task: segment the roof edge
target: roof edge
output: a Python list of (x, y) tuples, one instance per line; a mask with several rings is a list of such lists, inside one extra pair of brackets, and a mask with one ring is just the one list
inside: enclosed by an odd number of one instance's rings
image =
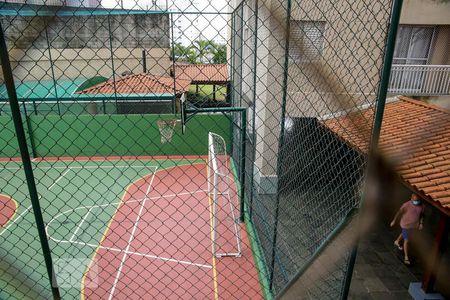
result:
[(401, 100), (412, 103), (413, 104), (422, 106), (426, 108), (432, 109), (443, 112), (447, 114), (450, 114), (450, 111), (446, 109), (433, 104), (428, 103), (410, 98), (405, 96), (398, 96), (399, 100)]

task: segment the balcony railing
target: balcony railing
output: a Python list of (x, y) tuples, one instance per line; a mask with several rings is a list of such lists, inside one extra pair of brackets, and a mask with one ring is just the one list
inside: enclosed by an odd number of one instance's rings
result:
[(420, 95), (424, 96), (439, 95), (450, 95), (450, 65), (392, 65), (389, 89), (388, 92), (393, 93), (407, 95)]

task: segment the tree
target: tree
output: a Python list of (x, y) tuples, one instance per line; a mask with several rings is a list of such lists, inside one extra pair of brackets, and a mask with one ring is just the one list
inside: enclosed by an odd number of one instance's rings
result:
[(176, 60), (184, 62), (193, 64), (197, 63), (197, 54), (194, 48), (191, 46), (186, 47), (180, 43), (176, 43), (175, 45), (174, 43), (174, 55)]
[(226, 63), (226, 54), (227, 50), (225, 44), (218, 44), (211, 40), (195, 40), (191, 46), (185, 46), (180, 43), (174, 44), (174, 54), (176, 59), (180, 61), (193, 64), (214, 63), (219, 64)]
[(210, 54), (212, 53), (213, 43), (212, 41), (208, 40), (197, 40), (195, 41), (194, 42), (194, 46), (197, 52), (198, 56), (198, 63), (207, 63), (209, 59)]
[(216, 64), (223, 64), (227, 63), (227, 59), (226, 55), (227, 53), (227, 49), (225, 44), (215, 44), (214, 48), (215, 50), (213, 54), (213, 62)]

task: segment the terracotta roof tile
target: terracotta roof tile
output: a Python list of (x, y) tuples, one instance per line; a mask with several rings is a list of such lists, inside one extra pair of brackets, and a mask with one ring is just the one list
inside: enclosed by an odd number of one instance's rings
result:
[(443, 197), (438, 199), (440, 203), (446, 204), (450, 205), (450, 197)]
[[(396, 161), (401, 177), (419, 191), (423, 191), (426, 195), (444, 207), (450, 209), (450, 112), (442, 108), (405, 97), (399, 97), (400, 100), (386, 104), (380, 138), (380, 147), (388, 157)], [(361, 113), (359, 117), (355, 117), (356, 114), (326, 120), (322, 123), (349, 144), (363, 153), (367, 153), (370, 139), (370, 135), (362, 134), (357, 126), (352, 125), (363, 119), (369, 119), (373, 114), (373, 109), (367, 109)]]
[(194, 83), (212, 83), (210, 82), (219, 83), (226, 83), (229, 81), (228, 76), (228, 68), (226, 64), (175, 64), (175, 77), (178, 79), (190, 80)]
[(115, 80), (110, 80), (96, 85), (79, 92), (81, 94), (113, 94), (116, 92), (119, 94), (155, 94), (174, 93), (174, 88), (175, 86), (175, 93), (180, 94), (188, 91), (191, 82), (189, 80), (177, 79), (174, 86), (174, 80), (172, 77), (152, 75), (144, 73), (143, 73), (129, 75)]

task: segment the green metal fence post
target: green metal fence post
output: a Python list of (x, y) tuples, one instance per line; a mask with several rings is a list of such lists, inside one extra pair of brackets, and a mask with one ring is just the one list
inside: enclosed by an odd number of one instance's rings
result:
[[(390, 25), (387, 40), (380, 85), (379, 87), (377, 105), (371, 139), (371, 144), (369, 156), (367, 172), (371, 171), (374, 162), (372, 158), (378, 146), (379, 139), (384, 111), (391, 70), (396, 39), (403, 1), (404, 0), (394, 0)], [(358, 247), (358, 241), (357, 241), (351, 253), (346, 272), (346, 276), (340, 299), (347, 299), (352, 279), (353, 271), (356, 259)], [(360, 205), (364, 205), (364, 195)]]
[(45, 25), (46, 23), (45, 30), (45, 34), (47, 42), (48, 48), (48, 52), (50, 65), (53, 82), (56, 101), (58, 113), (58, 115), (61, 115), (61, 113), (58, 95), (57, 91), (57, 87), (54, 69), (53, 64), (52, 56), (51, 51), (49, 38), (48, 33), (48, 23), (46, 20)]
[(36, 158), (37, 156), (36, 149), (34, 141), (33, 133), (31, 123), (29, 117), (26, 115), (25, 115), (27, 127), (28, 132), (30, 141), (30, 146), (33, 158)]
[(176, 90), (176, 76), (175, 71), (176, 73), (175, 64), (175, 52), (174, 35), (173, 26), (174, 28), (173, 18), (173, 14), (170, 14), (171, 28), (171, 49), (172, 65), (173, 85), (173, 93), (174, 93), (172, 105), (172, 113), (175, 114), (176, 112), (176, 99), (177, 95)]
[[(243, 73), (243, 54), (244, 40), (243, 36), (244, 32), (244, 21), (243, 23), (244, 15), (243, 17), (244, 11), (244, 5), (241, 6), (240, 25), (240, 34), (239, 32), (240, 40), (240, 58), (239, 56), (240, 62), (240, 71), (239, 75), (240, 79), (239, 86), (240, 89), (239, 94), (239, 102), (238, 106), (242, 106), (242, 101)], [(242, 3), (244, 2), (243, 0)]]
[[(108, 22), (109, 40), (110, 51), (111, 59), (111, 64), (113, 81), (114, 91), (115, 100), (116, 112), (118, 111), (117, 92), (116, 83), (115, 69), (114, 60), (113, 44), (112, 39), (111, 23), (110, 19), (110, 15), (108, 14), (107, 18)], [(103, 100), (103, 111), (105, 115), (106, 113), (106, 106), (104, 98)]]
[(33, 136), (32, 128), (31, 125), (27, 111), (25, 103), (25, 101), (22, 101), (22, 104), (24, 112), (25, 120), (27, 128), (28, 134), (30, 141), (30, 145), (33, 157), (33, 158), (37, 157), (35, 147)]
[(6, 86), (18, 143), (24, 168), (27, 184), (29, 191), (37, 227), (48, 274), (50, 282), (53, 298), (58, 300), (61, 299), (54, 271), (50, 248), (48, 242), (38, 196), (30, 158), (27, 145), (18, 102), (11, 66), (8, 55), (3, 29), (0, 23), (0, 60), (2, 65), (2, 69), (4, 77), (4, 81)]
[[(228, 103), (228, 100), (232, 107), (234, 106), (234, 91), (235, 87), (234, 82), (235, 71), (234, 69), (235, 61), (234, 63), (235, 57), (235, 48), (234, 50), (235, 44), (235, 11), (233, 11), (231, 15), (231, 40), (230, 53), (230, 57), (228, 58), (230, 62), (230, 72), (229, 76), (230, 80), (227, 84), (227, 101)], [(233, 153), (234, 149), (234, 126), (233, 123), (231, 127), (230, 125), (230, 153)]]
[(287, 3), (286, 13), (286, 17), (285, 48), (284, 67), (282, 91), (282, 99), (281, 124), (279, 142), (278, 147), (277, 170), (278, 179), (277, 184), (277, 190), (276, 199), (274, 220), (275, 224), (274, 225), (272, 245), (271, 261), (271, 265), (269, 282), (271, 292), (273, 289), (273, 285), (275, 262), (276, 251), (277, 237), (277, 232), (279, 213), (280, 191), (280, 176), (282, 172), (283, 154), (285, 123), (286, 106), (288, 73), (289, 51), (290, 29), (291, 7), (291, 0), (288, 0)]
[(241, 145), (240, 154), (241, 158), (240, 165), (240, 184), (241, 188), (240, 193), (240, 221), (243, 222), (245, 221), (244, 203), (245, 195), (245, 178), (246, 174), (245, 173), (246, 151), (246, 142), (247, 112), (244, 108), (241, 112)]
[[(255, 20), (254, 39), (255, 37), (254, 43), (254, 47), (253, 68), (254, 66), (253, 75), (253, 100), (252, 107), (253, 105), (252, 120), (252, 143), (253, 145), (252, 158), (254, 161), (256, 154), (256, 136), (255, 132), (256, 108), (256, 82), (257, 56), (257, 52), (258, 42), (257, 44), (258, 36), (258, 10), (259, 4), (257, 0), (255, 2), (255, 15), (254, 13)], [(253, 177), (250, 183), (249, 215), (250, 219), (252, 217), (253, 203), (253, 196), (254, 182)], [(254, 172), (254, 163), (252, 163), (251, 166), (250, 176), (253, 176)]]

